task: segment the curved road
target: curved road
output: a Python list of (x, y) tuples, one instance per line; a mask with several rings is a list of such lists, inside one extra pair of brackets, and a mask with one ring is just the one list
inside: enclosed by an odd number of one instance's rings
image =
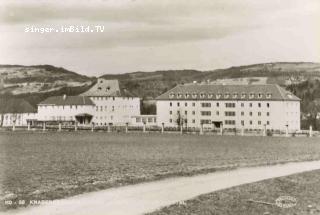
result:
[(320, 169), (320, 161), (313, 161), (309, 162), (292, 163), (270, 166), (248, 168), (244, 168), (189, 177), (185, 177), (171, 178), (163, 180), (109, 189), (80, 195), (55, 202), (53, 204), (16, 210), (7, 212), (6, 214), (33, 215), (68, 215), (72, 214), (83, 215), (97, 215), (101, 214), (106, 215), (135, 215), (142, 214), (153, 211), (161, 207), (173, 204), (179, 201), (190, 199), (199, 195), (235, 186), (271, 178), (284, 176), (296, 173), (313, 170)]

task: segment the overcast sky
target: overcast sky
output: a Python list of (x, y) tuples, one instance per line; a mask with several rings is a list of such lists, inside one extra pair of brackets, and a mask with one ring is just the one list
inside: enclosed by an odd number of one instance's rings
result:
[[(160, 0), (133, 0), (129, 1), (113, 0), (93, 0), (61, 1), (37, 0), (5, 0), (0, 2), (0, 64), (21, 64), (25, 65), (44, 64), (50, 64), (63, 67), (87, 75), (100, 75), (104, 74), (175, 69), (191, 69), (208, 70), (233, 66), (276, 61), (309, 61), (320, 62), (320, 0)], [(24, 33), (26, 27), (57, 27), (70, 25), (85, 26), (103, 25), (105, 28), (103, 33)]]

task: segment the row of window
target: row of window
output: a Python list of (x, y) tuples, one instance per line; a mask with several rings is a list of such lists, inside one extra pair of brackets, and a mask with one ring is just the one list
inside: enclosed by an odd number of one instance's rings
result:
[[(236, 116), (236, 112), (232, 111), (225, 111), (225, 116), (231, 116), (229, 117)], [(211, 111), (200, 111), (201, 116), (211, 116)], [(262, 116), (262, 113), (261, 112), (257, 112), (257, 116)], [(219, 116), (220, 114), (220, 112), (218, 111), (216, 111), (216, 115)], [(249, 116), (253, 116), (253, 112), (249, 112)], [(266, 112), (266, 116), (270, 116), (270, 112)], [(188, 111), (184, 111), (184, 114), (187, 115), (188, 115)], [(245, 114), (242, 110), (241, 115), (242, 116), (246, 115)], [(173, 113), (173, 111), (169, 111), (169, 114), (172, 115)], [(195, 115), (195, 111), (192, 111), (192, 115)], [(179, 109), (177, 112), (178, 116), (180, 113)]]
[[(263, 98), (265, 95), (265, 98), (271, 98), (273, 94), (269, 93), (264, 94), (262, 93), (248, 93), (250, 94), (244, 93), (239, 94), (237, 93), (231, 93), (233, 94), (227, 93), (224, 94), (220, 93), (216, 93), (218, 94), (212, 93), (200, 93), (199, 96), (201, 98), (213, 98), (215, 97), (217, 99), (224, 98), (228, 99), (229, 98), (237, 99), (238, 98), (243, 98), (241, 99), (247, 98), (247, 97), (252, 99), (255, 98)], [(170, 93), (169, 96), (169, 98), (174, 98), (175, 96), (178, 98), (196, 98), (198, 97), (198, 93), (186, 93), (184, 94), (180, 93), (174, 94), (176, 93)]]
[[(201, 107), (206, 108), (210, 108), (212, 104), (208, 102), (203, 102), (202, 104), (201, 102)], [(225, 103), (225, 107), (228, 108), (234, 108), (236, 107), (236, 103)], [(262, 107), (262, 103), (258, 103), (258, 107), (260, 108)], [(266, 103), (266, 107), (268, 108), (270, 107), (270, 103)], [(216, 107), (219, 107), (220, 105), (220, 104), (218, 101), (216, 104)], [(169, 102), (171, 108), (173, 106), (173, 102)], [(192, 105), (192, 107), (195, 107), (196, 102), (193, 102)], [(241, 107), (245, 107), (245, 103), (241, 103)], [(249, 107), (253, 107), (253, 103), (249, 103)], [(177, 102), (177, 107), (180, 107), (180, 102)], [(188, 104), (186, 101), (184, 105), (186, 108), (188, 105)]]
[[(94, 97), (95, 96), (91, 97), (90, 98), (90, 99), (95, 100), (111, 100), (115, 101), (115, 97), (102, 96), (98, 96)], [(116, 98), (120, 98), (124, 100), (132, 100), (135, 98), (133, 97), (118, 97)]]
[[(200, 122), (200, 124), (212, 124), (212, 121), (209, 119), (201, 119)], [(234, 120), (225, 120), (224, 123), (226, 125), (235, 125), (236, 123), (236, 121)], [(245, 126), (245, 121), (243, 120), (241, 120), (241, 125), (244, 126)], [(249, 125), (253, 125), (253, 121), (251, 120), (249, 120), (248, 123)], [(257, 121), (257, 125), (262, 125), (262, 121), (258, 120), (260, 121)], [(266, 121), (264, 125), (270, 125), (270, 121)], [(184, 124), (185, 123), (188, 123), (188, 119), (183, 119)], [(175, 121), (173, 119), (169, 119), (169, 122), (172, 123)], [(195, 119), (192, 119), (191, 122), (192, 123), (194, 124), (196, 121)]]

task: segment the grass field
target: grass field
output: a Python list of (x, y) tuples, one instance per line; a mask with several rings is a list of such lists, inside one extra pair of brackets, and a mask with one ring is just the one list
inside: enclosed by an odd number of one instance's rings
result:
[(0, 134), (0, 198), (8, 197), (18, 199), (28, 200), (33, 199), (55, 199), (101, 189), (146, 181), (155, 180), (167, 177), (204, 173), (219, 170), (244, 166), (267, 165), (284, 162), (320, 159), (320, 149), (319, 138), (292, 138), (258, 137), (216, 136), (146, 134), (109, 134), (100, 132), (38, 133), (9, 132)]
[[(148, 215), (233, 215), (307, 215), (312, 214), (316, 215), (320, 214), (320, 185), (320, 170), (307, 172), (279, 178), (267, 180), (235, 187), (203, 195), (187, 201), (167, 207), (161, 209)], [(282, 196), (289, 196), (295, 198), (297, 204), (290, 208), (282, 208), (276, 205), (275, 200)]]

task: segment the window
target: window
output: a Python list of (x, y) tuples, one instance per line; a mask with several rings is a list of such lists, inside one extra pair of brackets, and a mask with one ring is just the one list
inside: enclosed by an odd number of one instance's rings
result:
[(195, 115), (195, 111), (192, 111), (192, 115)]
[(173, 98), (174, 97), (174, 93), (170, 93), (169, 96), (169, 98)]
[(211, 111), (201, 111), (201, 115), (204, 116), (211, 116)]
[(261, 121), (258, 121), (258, 125), (261, 125)]
[(235, 120), (225, 120), (225, 124), (228, 125), (235, 125)]
[(267, 125), (270, 125), (270, 123), (271, 122), (267, 121)]
[(216, 106), (219, 107), (219, 103), (216, 103)]
[(252, 103), (249, 103), (249, 107), (252, 107)]
[(216, 111), (216, 115), (219, 116), (219, 111)]
[(245, 92), (244, 94), (243, 92), (241, 95), (241, 98), (245, 98), (246, 96)]
[(195, 103), (193, 101), (192, 106), (195, 107)]
[(170, 107), (172, 107), (172, 102), (170, 102)]
[(270, 116), (270, 114), (271, 113), (267, 112), (267, 116)]
[(242, 116), (244, 116), (244, 112), (242, 110), (241, 115)]
[(99, 111), (99, 107), (97, 105), (96, 107), (96, 111)]
[(249, 115), (252, 116), (252, 112), (249, 112)]
[(220, 93), (216, 95), (217, 100), (218, 99), (222, 96), (221, 95)]
[(225, 103), (226, 108), (235, 108), (235, 103)]
[(181, 92), (180, 94), (179, 92), (177, 95), (178, 98), (181, 98), (182, 96)]
[(185, 111), (185, 115), (187, 115), (187, 111)]
[(208, 96), (208, 98), (211, 98), (215, 95), (213, 93), (209, 93)]
[(137, 117), (136, 120), (137, 123), (141, 122), (141, 118), (139, 117)]
[(205, 94), (204, 93), (200, 93), (200, 98), (204, 98), (205, 96)]
[(211, 103), (201, 103), (201, 106), (204, 107), (211, 107)]
[(193, 98), (197, 98), (197, 94), (195, 93), (193, 93), (192, 96)]
[(244, 120), (241, 120), (241, 125), (244, 126)]
[(189, 106), (188, 105), (186, 101), (185, 103), (185, 107)]
[(188, 122), (188, 120), (186, 119), (184, 121), (186, 125)]
[(225, 114), (225, 116), (235, 116), (236, 115), (234, 111), (226, 111)]
[(100, 111), (103, 111), (103, 106), (100, 106)]
[(236, 93), (234, 93), (233, 96), (233, 98), (237, 98), (238, 94)]
[(254, 93), (250, 93), (249, 95), (249, 99), (250, 97), (251, 99), (254, 98)]
[(172, 111), (170, 111), (170, 115), (172, 115)]
[(258, 107), (261, 108), (261, 103), (258, 103)]
[(195, 123), (195, 119), (194, 120), (193, 118), (192, 123)]
[(177, 102), (177, 106), (179, 107), (180, 106), (180, 102)]
[(173, 121), (172, 119), (169, 120), (171, 124)]
[(207, 119), (203, 119), (199, 122), (202, 124), (211, 124), (211, 120)]
[(268, 104), (267, 102), (267, 108), (271, 107), (270, 106), (269, 102)]
[(266, 96), (266, 98), (271, 98), (272, 94), (271, 93), (267, 93)]
[(252, 120), (251, 121), (250, 119), (249, 124), (252, 125)]
[(177, 112), (178, 116), (180, 113), (179, 109)]
[(115, 110), (113, 105), (112, 107), (112, 111), (114, 111)]
[(241, 107), (244, 107), (244, 103), (241, 103)]
[(259, 93), (258, 96), (258, 98), (262, 98), (263, 94), (261, 93)]
[(189, 98), (190, 94), (188, 93), (186, 93), (185, 96), (185, 98)]
[(227, 92), (224, 96), (225, 98), (229, 98), (230, 94), (228, 93)]
[(261, 116), (261, 112), (258, 112), (258, 116)]
[(153, 121), (151, 117), (149, 117), (148, 120), (149, 124), (150, 123)]

